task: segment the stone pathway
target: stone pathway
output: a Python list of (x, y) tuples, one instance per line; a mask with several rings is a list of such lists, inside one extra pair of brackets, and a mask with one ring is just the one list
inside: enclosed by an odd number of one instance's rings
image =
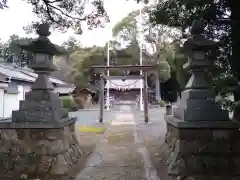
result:
[(94, 152), (86, 164), (83, 170), (77, 176), (76, 180), (160, 180), (156, 174), (156, 170), (151, 163), (149, 155), (147, 149), (144, 145), (143, 141), (139, 135), (137, 131), (135, 119), (133, 114), (129, 106), (121, 106), (119, 113), (116, 114), (116, 119), (112, 121), (112, 123), (101, 139)]

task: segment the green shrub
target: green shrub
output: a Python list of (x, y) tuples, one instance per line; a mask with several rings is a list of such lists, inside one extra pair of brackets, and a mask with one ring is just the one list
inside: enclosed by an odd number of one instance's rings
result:
[(74, 101), (72, 97), (64, 97), (61, 99), (62, 103), (62, 107), (68, 109), (70, 111), (74, 111), (78, 110), (78, 106), (75, 101)]
[(166, 103), (162, 100), (161, 100), (157, 103), (161, 106), (159, 107), (165, 107), (166, 105)]

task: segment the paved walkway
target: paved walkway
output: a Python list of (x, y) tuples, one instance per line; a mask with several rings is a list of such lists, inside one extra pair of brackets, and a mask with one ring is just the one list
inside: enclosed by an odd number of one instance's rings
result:
[(112, 121), (111, 127), (107, 130), (97, 146), (95, 151), (86, 164), (84, 169), (77, 176), (76, 180), (159, 180), (156, 174), (156, 170), (151, 163), (148, 151), (144, 145), (143, 141), (137, 131), (135, 118), (129, 106), (121, 106), (119, 113), (116, 114), (116, 119)]

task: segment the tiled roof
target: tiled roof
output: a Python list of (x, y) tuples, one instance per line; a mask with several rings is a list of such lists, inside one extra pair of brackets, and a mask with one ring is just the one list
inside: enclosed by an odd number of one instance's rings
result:
[(36, 79), (23, 73), (16, 68), (11, 67), (3, 65), (0, 65), (0, 72), (8, 77), (12, 79), (21, 80), (23, 81), (34, 82), (35, 80)]
[[(24, 81), (29, 82), (34, 82), (38, 75), (31, 70), (32, 69), (26, 68), (19, 68), (11, 67), (10, 65), (4, 64), (0, 64), (0, 72), (4, 75), (12, 79)], [(69, 84), (63, 81), (53, 77), (51, 77), (49, 78), (51, 82), (61, 86), (65, 86), (69, 85)]]
[(90, 86), (91, 85), (87, 85), (82, 87), (80, 86), (78, 86), (74, 89), (73, 94), (77, 94), (81, 92), (81, 91), (85, 89), (92, 93), (96, 93), (97, 90)]

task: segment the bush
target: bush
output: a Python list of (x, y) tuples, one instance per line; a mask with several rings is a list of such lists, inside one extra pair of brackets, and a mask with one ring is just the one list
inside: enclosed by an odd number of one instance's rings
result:
[(166, 105), (166, 103), (162, 100), (161, 100), (157, 103), (161, 106), (159, 107), (165, 107)]
[(61, 99), (62, 103), (62, 107), (68, 109), (70, 111), (74, 111), (78, 110), (78, 106), (75, 102), (72, 97), (65, 97)]

